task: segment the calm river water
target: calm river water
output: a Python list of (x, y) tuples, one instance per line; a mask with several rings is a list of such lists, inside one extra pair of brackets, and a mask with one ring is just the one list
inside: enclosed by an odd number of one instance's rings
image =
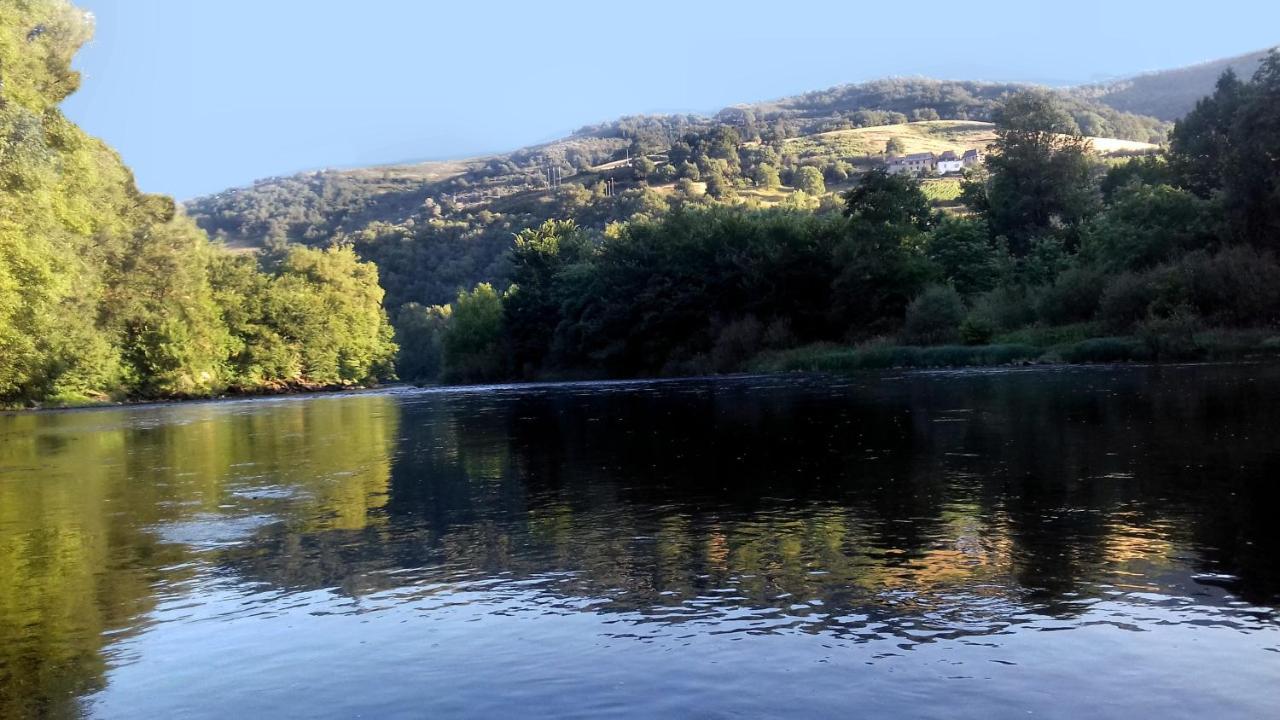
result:
[(1280, 705), (1280, 366), (1243, 365), (892, 373), (851, 377), (779, 377), (423, 390), (0, 416), (0, 717), (206, 718), (567, 717), (1276, 718)]

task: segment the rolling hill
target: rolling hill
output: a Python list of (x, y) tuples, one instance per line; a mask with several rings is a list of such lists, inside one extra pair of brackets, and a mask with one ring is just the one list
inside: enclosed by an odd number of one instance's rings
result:
[(1196, 101), (1212, 92), (1215, 83), (1224, 72), (1230, 69), (1243, 79), (1251, 77), (1268, 51), (1263, 50), (1238, 56), (1171, 70), (1149, 73), (1111, 83), (1083, 87), (1078, 90), (1079, 94), (1093, 98), (1118, 111), (1151, 116), (1167, 121), (1175, 121), (1194, 108)]

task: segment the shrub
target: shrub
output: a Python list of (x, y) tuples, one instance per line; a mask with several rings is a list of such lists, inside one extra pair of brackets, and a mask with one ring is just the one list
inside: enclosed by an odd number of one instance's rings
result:
[(1195, 336), (1201, 325), (1200, 319), (1189, 306), (1181, 306), (1166, 317), (1152, 317), (1139, 325), (1139, 335), (1156, 358), (1163, 360), (1183, 360), (1197, 357), (1202, 353)]
[(910, 342), (925, 344), (938, 344), (956, 340), (959, 336), (959, 327), (965, 316), (964, 304), (958, 292), (950, 286), (933, 286), (926, 289), (908, 305), (904, 330), (904, 337)]
[(1179, 268), (1186, 280), (1190, 300), (1200, 312), (1214, 324), (1236, 325), (1273, 324), (1280, 316), (1280, 266), (1273, 255), (1248, 247), (1232, 247), (1213, 255), (1203, 252), (1193, 253), (1183, 258)]
[(766, 348), (776, 350), (791, 347), (796, 344), (796, 338), (790, 320), (786, 318), (776, 318), (766, 327), (762, 340), (763, 344)]
[(1090, 320), (1097, 314), (1106, 283), (1106, 278), (1096, 269), (1085, 267), (1074, 267), (1060, 274), (1054, 283), (1041, 289), (1036, 299), (1037, 316), (1044, 322), (1053, 325), (1059, 325)]
[(1020, 287), (1008, 286), (1001, 286), (978, 297), (973, 306), (972, 316), (984, 319), (998, 332), (1011, 330), (1031, 324), (1035, 319), (1035, 311), (1024, 290)]
[(961, 324), (959, 332), (961, 340), (967, 345), (984, 345), (990, 343), (995, 333), (995, 326), (988, 318), (970, 313)]
[(1157, 294), (1154, 286), (1147, 275), (1124, 273), (1113, 278), (1104, 291), (1100, 301), (1099, 316), (1105, 327), (1114, 332), (1128, 332), (1139, 322), (1146, 318)]
[(719, 333), (711, 353), (711, 364), (716, 372), (731, 372), (739, 369), (759, 352), (764, 331), (763, 325), (753, 316), (749, 316), (728, 324)]

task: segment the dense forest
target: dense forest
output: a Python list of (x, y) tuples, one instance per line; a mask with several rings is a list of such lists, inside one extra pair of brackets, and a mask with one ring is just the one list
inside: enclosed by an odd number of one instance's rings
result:
[[(1280, 350), (1280, 264), (1274, 254), (1280, 223), (1280, 56), (1272, 53), (1247, 83), (1229, 72), (1171, 133), (1168, 153), (1120, 160), (1098, 158), (1065, 104), (1050, 93), (1031, 90), (1008, 96), (995, 111), (996, 139), (983, 165), (963, 180), (961, 209), (943, 213), (932, 207), (917, 179), (876, 169), (862, 174), (836, 206), (759, 208), (737, 204), (691, 204), (610, 226), (601, 238), (571, 221), (551, 221), (519, 233), (509, 256), (510, 286), (480, 283), (445, 306), (406, 305), (400, 309), (406, 374), (456, 381), (599, 374), (615, 376), (907, 364), (941, 365), (1038, 359), (1077, 360), (1181, 359)], [(727, 166), (744, 162), (724, 130), (687, 143), (689, 150)]]
[(260, 255), (232, 253), (214, 244), (169, 198), (139, 193), (127, 168), (110, 148), (85, 134), (63, 116), (57, 105), (78, 88), (80, 77), (71, 67), (72, 56), (92, 34), (92, 18), (63, 0), (31, 0), (0, 5), (0, 407), (45, 402), (72, 403), (106, 399), (206, 396), (230, 389), (250, 391), (284, 387), (360, 383), (391, 376), (394, 348), (376, 267), (347, 248), (279, 245)]

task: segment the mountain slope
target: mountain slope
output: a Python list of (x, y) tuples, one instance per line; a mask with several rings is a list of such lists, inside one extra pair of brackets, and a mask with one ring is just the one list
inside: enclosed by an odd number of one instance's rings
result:
[(1230, 58), (1213, 61), (1182, 68), (1145, 74), (1115, 82), (1081, 88), (1081, 94), (1095, 99), (1118, 111), (1151, 116), (1167, 121), (1175, 121), (1191, 110), (1199, 99), (1211, 93), (1218, 78), (1228, 70), (1233, 70), (1241, 79), (1248, 80), (1269, 51), (1263, 50)]

